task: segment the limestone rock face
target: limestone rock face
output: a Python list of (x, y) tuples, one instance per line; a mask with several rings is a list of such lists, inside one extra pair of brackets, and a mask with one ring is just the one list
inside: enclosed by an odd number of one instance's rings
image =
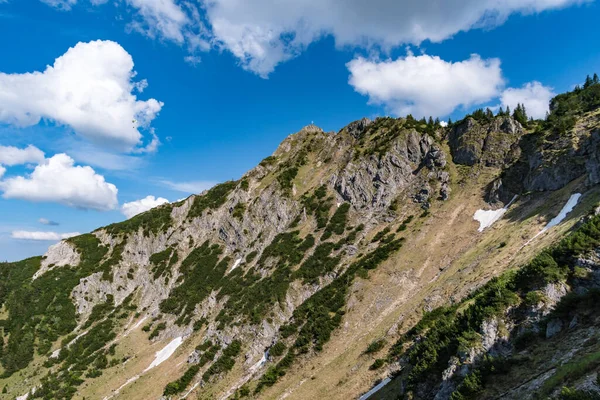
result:
[(41, 268), (34, 274), (33, 279), (35, 279), (55, 267), (60, 267), (68, 265), (75, 266), (79, 264), (80, 260), (80, 255), (70, 243), (66, 241), (62, 241), (54, 245), (50, 246), (41, 264)]
[(381, 156), (373, 154), (365, 158), (349, 162), (335, 181), (334, 187), (343, 199), (351, 203), (359, 209), (368, 208), (380, 209), (388, 207), (403, 192), (408, 190), (418, 203), (427, 204), (433, 191), (428, 185), (427, 175), (418, 175), (423, 169), (434, 173), (428, 177), (438, 181), (440, 185), (440, 197), (447, 199), (450, 192), (449, 185), (449, 174), (442, 170), (447, 163), (445, 154), (429, 135), (419, 133), (414, 130), (396, 139), (391, 143), (389, 152)]
[(357, 121), (351, 122), (348, 126), (344, 127), (348, 134), (356, 139), (360, 139), (364, 134), (366, 129), (372, 122), (369, 118), (364, 118)]
[(518, 157), (518, 141), (524, 131), (521, 125), (511, 117), (495, 117), (491, 123), (481, 123), (472, 118), (468, 117), (450, 131), (449, 140), (454, 162), (458, 164), (472, 166), (479, 163), (492, 167), (501, 167)]

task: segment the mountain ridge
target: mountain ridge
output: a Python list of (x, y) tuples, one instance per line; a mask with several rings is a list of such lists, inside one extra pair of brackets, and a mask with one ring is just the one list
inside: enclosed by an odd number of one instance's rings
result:
[[(357, 120), (333, 134), (311, 125), (286, 138), (274, 153), (241, 177), (175, 203), (163, 205), (127, 220), (57, 244), (43, 257), (2, 265), (3, 373), (1, 384), (12, 398), (29, 393), (30, 398), (151, 398), (189, 396), (216, 398), (253, 396), (259, 398), (350, 398), (366, 392), (376, 377), (405, 368), (393, 359), (373, 358), (414, 325), (422, 313), (451, 301), (457, 302), (492, 278), (528, 262), (544, 248), (560, 240), (598, 201), (599, 84), (577, 93), (558, 96), (547, 121), (517, 121), (516, 117), (478, 111), (449, 126), (410, 117)], [(473, 215), (477, 209), (502, 206), (517, 195), (519, 199), (492, 228), (478, 234)], [(564, 223), (526, 245), (576, 190), (584, 195)], [(173, 353), (149, 370), (155, 353), (178, 340)], [(453, 393), (442, 388), (440, 397)]]

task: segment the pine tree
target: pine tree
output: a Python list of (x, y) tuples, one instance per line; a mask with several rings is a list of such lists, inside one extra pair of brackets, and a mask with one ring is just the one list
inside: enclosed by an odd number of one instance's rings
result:
[(600, 83), (599, 77), (598, 77), (597, 73), (594, 73), (593, 78), (592, 80), (593, 84), (597, 84)]
[(504, 115), (504, 110), (502, 106), (500, 106), (498, 111), (497, 116), (504, 116), (505, 114)]
[(427, 126), (432, 126), (434, 125), (434, 121), (432, 117), (433, 116), (430, 116), (427, 124), (429, 125)]
[(522, 125), (525, 126), (527, 125), (527, 119), (528, 121), (526, 110), (524, 105), (519, 103), (515, 109), (512, 116), (517, 121)]
[(486, 116), (486, 117), (488, 120), (492, 120), (494, 116), (492, 110), (490, 108), (486, 108), (485, 112)]
[(448, 126), (452, 125), (452, 121), (451, 118), (448, 118)]
[(511, 111), (509, 106), (507, 106), (506, 109), (505, 114), (506, 116), (510, 116), (511, 115)]
[(438, 127), (440, 126), (440, 122), (439, 118), (436, 118), (434, 122), (435, 126)]
[(592, 85), (593, 84), (593, 80), (588, 74), (587, 76), (583, 88), (586, 89)]

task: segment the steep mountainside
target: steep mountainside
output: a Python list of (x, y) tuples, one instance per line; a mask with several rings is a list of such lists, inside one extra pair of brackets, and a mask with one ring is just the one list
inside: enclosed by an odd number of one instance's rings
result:
[(447, 127), (409, 117), (356, 121), (334, 134), (311, 125), (288, 137), (272, 155), (242, 177), (176, 203), (164, 205), (117, 224), (58, 243), (42, 257), (0, 265), (0, 322), (3, 330), (1, 398), (87, 399), (276, 398), (302, 399), (397, 398), (527, 398), (555, 396), (593, 396), (598, 387), (598, 291), (600, 287), (600, 217), (593, 215), (600, 199), (600, 83), (554, 98), (546, 121), (528, 121), (520, 116), (479, 111)]

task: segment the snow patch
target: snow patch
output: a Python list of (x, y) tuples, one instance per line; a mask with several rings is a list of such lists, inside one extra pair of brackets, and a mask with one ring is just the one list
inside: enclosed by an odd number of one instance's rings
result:
[(143, 371), (146, 372), (151, 369), (159, 365), (170, 357), (183, 342), (183, 337), (178, 337), (173, 339), (170, 343), (161, 350), (156, 352), (154, 361)]
[(581, 196), (581, 193), (574, 193), (563, 207), (557, 216), (550, 221), (544, 228), (522, 246), (521, 249), (527, 246), (538, 237), (549, 230), (551, 228), (561, 223), (566, 217), (574, 208), (577, 204)]
[(252, 373), (254, 373), (264, 365), (266, 364), (268, 356), (268, 352), (265, 352), (260, 360), (251, 367), (250, 367), (249, 371)]
[(542, 231), (542, 233), (557, 225), (561, 223), (566, 217), (575, 207), (578, 204), (580, 197), (583, 196), (579, 193), (573, 193), (567, 202), (563, 207), (557, 216), (550, 221)]
[(388, 377), (359, 398), (359, 400), (366, 400), (381, 389), (391, 381), (391, 378)]
[(241, 263), (242, 262), (242, 258), (240, 258), (236, 260), (233, 265), (229, 272), (231, 272), (237, 268)]
[(500, 209), (496, 210), (483, 210), (481, 209), (476, 211), (473, 218), (479, 222), (480, 224), (478, 231), (481, 232), (490, 227), (501, 218), (505, 214), (512, 203), (516, 200), (517, 196), (514, 196), (512, 200), (504, 207)]

